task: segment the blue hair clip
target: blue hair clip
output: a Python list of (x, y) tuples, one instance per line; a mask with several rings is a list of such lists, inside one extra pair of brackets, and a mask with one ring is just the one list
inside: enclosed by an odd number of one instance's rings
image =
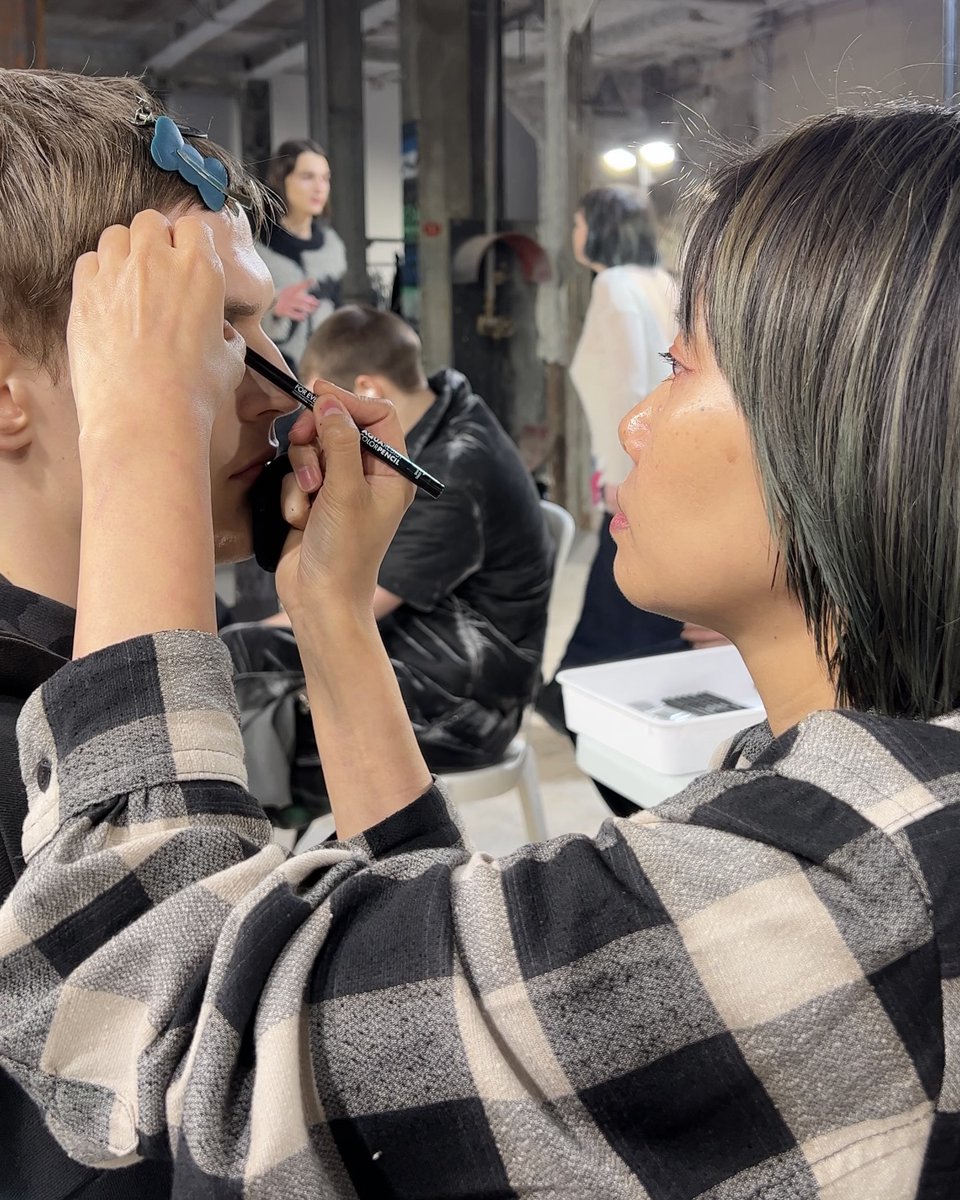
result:
[(168, 116), (158, 116), (155, 120), (150, 150), (153, 161), (161, 168), (168, 171), (177, 171), (186, 182), (197, 188), (206, 207), (215, 213), (222, 209), (230, 193), (226, 168), (217, 158), (204, 157), (196, 147), (186, 143), (180, 129)]

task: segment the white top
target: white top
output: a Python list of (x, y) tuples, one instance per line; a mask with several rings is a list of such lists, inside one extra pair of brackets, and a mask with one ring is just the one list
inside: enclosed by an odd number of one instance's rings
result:
[(658, 355), (669, 348), (676, 334), (677, 289), (671, 277), (663, 268), (625, 265), (608, 268), (597, 273), (580, 340), (570, 367), (570, 375), (580, 397), (590, 431), (592, 451), (605, 484), (620, 484), (634, 465), (618, 442), (618, 427), (623, 416), (670, 374), (668, 364)]
[(264, 316), (262, 323), (265, 332), (291, 362), (298, 363), (312, 334), (337, 307), (337, 303), (331, 296), (346, 273), (347, 265), (345, 246), (337, 232), (325, 224), (323, 246), (301, 251), (299, 264), (286, 255), (269, 246), (258, 242), (255, 247), (269, 270), (277, 293), (287, 286), (298, 283), (307, 278), (315, 279), (325, 293), (319, 296), (320, 304), (313, 314), (299, 322), (276, 316), (271, 309)]

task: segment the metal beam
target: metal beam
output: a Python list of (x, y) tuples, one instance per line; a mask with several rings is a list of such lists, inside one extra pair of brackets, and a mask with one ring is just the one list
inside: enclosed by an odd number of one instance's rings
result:
[[(277, 53), (252, 68), (247, 74), (248, 79), (268, 79), (291, 70), (304, 70), (306, 66), (307, 50), (307, 41), (300, 41)], [(374, 29), (385, 19), (397, 11), (397, 0), (373, 0), (364, 7), (361, 18), (363, 32), (367, 33)]]
[(210, 18), (205, 20), (170, 43), (147, 60), (146, 67), (160, 72), (169, 70), (207, 44), (255, 15), (269, 4), (272, 0), (231, 0)]
[(248, 72), (247, 78), (253, 80), (268, 80), (278, 75), (293, 70), (304, 71), (306, 64), (306, 42), (299, 42), (273, 55)]

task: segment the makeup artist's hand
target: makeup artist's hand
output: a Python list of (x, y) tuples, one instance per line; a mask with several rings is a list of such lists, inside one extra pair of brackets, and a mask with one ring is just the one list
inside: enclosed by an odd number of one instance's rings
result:
[(129, 435), (142, 447), (147, 429), (154, 444), (164, 444), (160, 432), (187, 437), (209, 437), (213, 419), (221, 404), (234, 393), (244, 375), (244, 340), (223, 321), (224, 275), (210, 228), (194, 215), (172, 222), (157, 211), (138, 212), (129, 226), (111, 226), (102, 233), (97, 250), (83, 255), (76, 264), (67, 334), (70, 369), (82, 440), (92, 435)]
[(334, 607), (370, 615), (381, 561), (414, 494), (414, 487), (381, 461), (361, 451), (358, 425), (403, 453), (405, 445), (398, 417), (390, 401), (358, 397), (320, 379), (311, 386), (319, 398), (314, 412), (304, 412), (290, 433), (290, 456), (297, 475), (287, 477), (284, 499), (284, 517), (293, 527), (277, 572), (278, 594), (296, 629), (302, 615)]
[(422, 795), (430, 785), (431, 776), (414, 735), (397, 680), (374, 617), (373, 600), (381, 560), (413, 495), (414, 487), (375, 457), (361, 452), (358, 424), (400, 451), (406, 450), (397, 414), (389, 401), (360, 399), (321, 380), (311, 385), (318, 398), (315, 413), (305, 412), (290, 433), (290, 458), (300, 478), (285, 477), (284, 516), (292, 526), (276, 576), (279, 595), (291, 620), (302, 659), (315, 736), (338, 836), (345, 839), (373, 827)]

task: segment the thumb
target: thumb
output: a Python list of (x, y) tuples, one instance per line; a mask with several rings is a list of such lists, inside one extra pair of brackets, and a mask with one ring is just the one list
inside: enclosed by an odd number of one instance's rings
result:
[(301, 281), (295, 285), (295, 290), (298, 292), (304, 293), (308, 290), (316, 285), (316, 281), (308, 278)]
[(361, 491), (364, 478), (364, 473), (360, 447), (360, 436), (358, 427), (339, 402), (331, 397), (326, 397), (320, 406), (317, 433), (324, 466), (324, 492), (331, 500), (340, 497), (347, 499)]

